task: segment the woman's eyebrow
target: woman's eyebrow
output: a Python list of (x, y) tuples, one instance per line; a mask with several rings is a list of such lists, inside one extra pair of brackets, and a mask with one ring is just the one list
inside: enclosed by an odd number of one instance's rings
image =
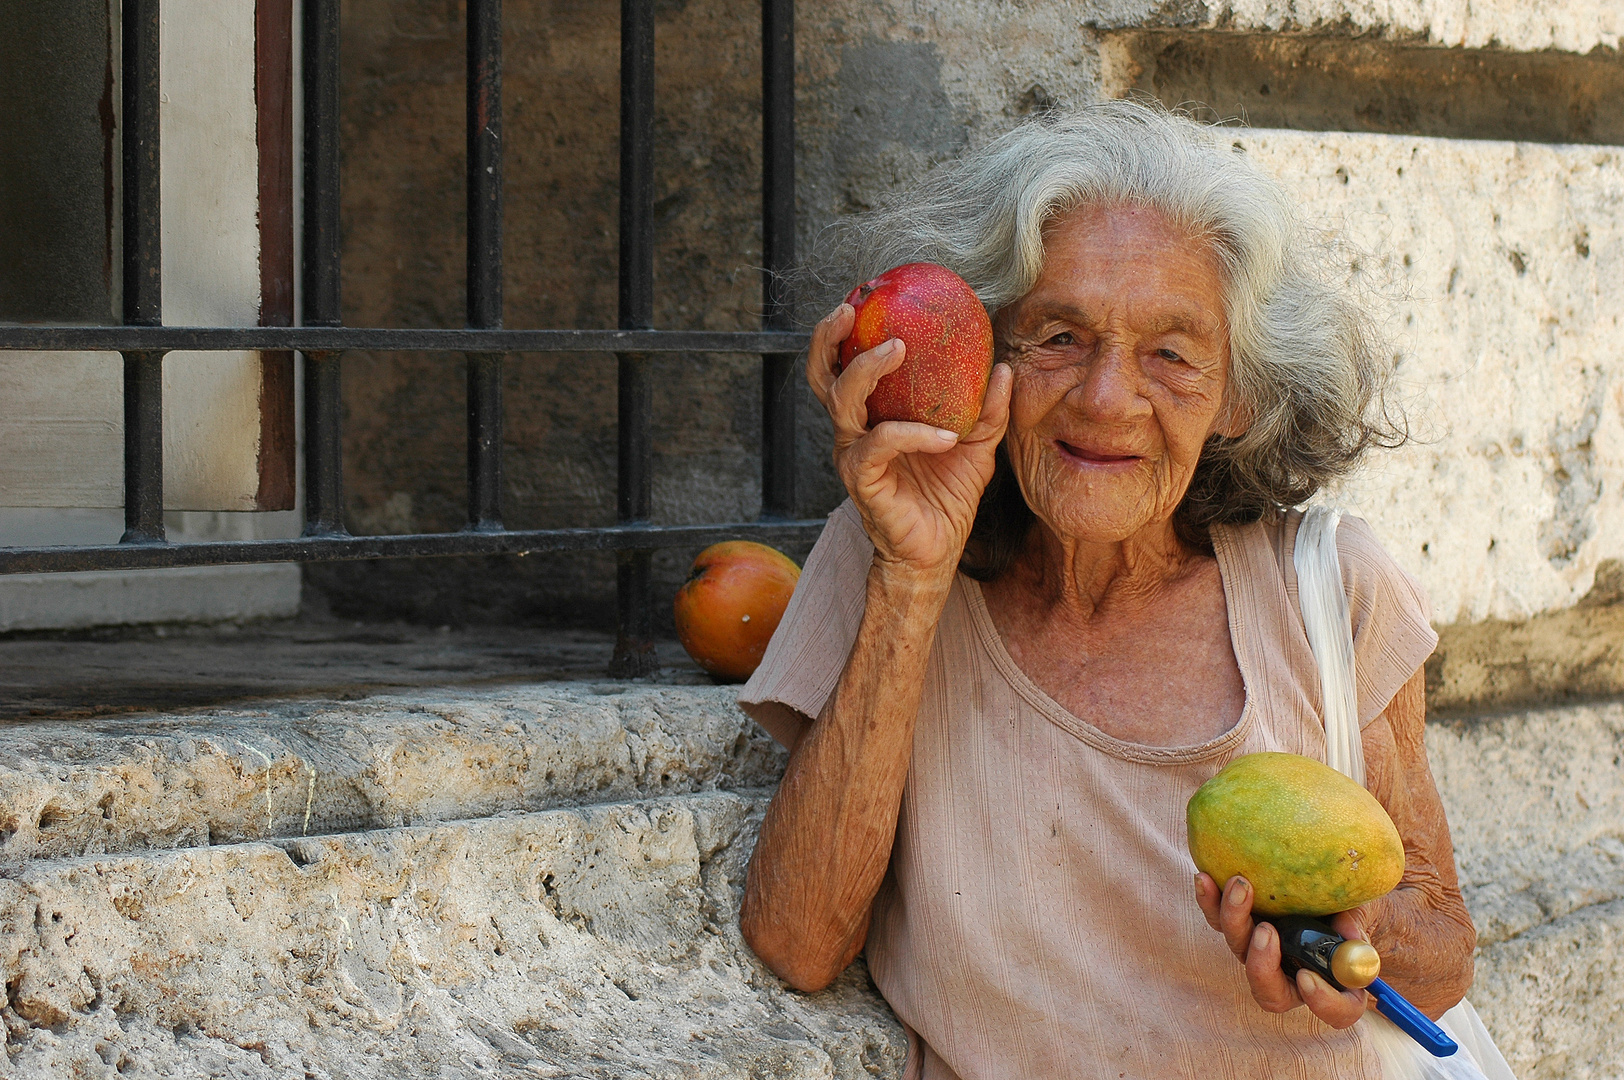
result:
[[(1219, 331), (1221, 321), (1214, 313), (1200, 308), (1178, 308), (1158, 314), (1143, 321), (1133, 320), (1143, 332), (1155, 334), (1179, 333), (1195, 337), (1210, 335)], [(1061, 301), (1041, 301), (1022, 313), (1014, 327), (1018, 330), (1048, 319), (1060, 319), (1090, 330), (1098, 328), (1100, 320), (1089, 310)]]
[(1081, 308), (1058, 301), (1041, 301), (1022, 312), (1016, 323), (1017, 328), (1030, 326), (1035, 323), (1050, 319), (1059, 319), (1090, 329), (1096, 328), (1097, 321), (1091, 313)]
[(1221, 322), (1213, 313), (1198, 309), (1184, 309), (1167, 312), (1148, 321), (1145, 329), (1153, 333), (1180, 333), (1192, 336), (1201, 336), (1217, 333)]

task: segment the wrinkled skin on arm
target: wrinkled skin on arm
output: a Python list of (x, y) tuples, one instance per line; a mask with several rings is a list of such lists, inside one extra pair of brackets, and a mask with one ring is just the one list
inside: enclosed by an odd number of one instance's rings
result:
[[(1418, 671), (1362, 734), (1369, 789), (1391, 816), (1405, 845), (1406, 865), (1399, 886), (1386, 896), (1334, 917), (1333, 924), (1345, 937), (1368, 939), (1382, 956), (1382, 978), (1434, 1020), (1462, 999), (1472, 980), (1476, 932), (1461, 897), (1448, 824), (1427, 760), (1424, 743), (1425, 698), (1423, 673)], [(1250, 989), (1258, 1003), (1269, 1012), (1284, 1012), (1305, 1004), (1321, 1019), (1338, 1028), (1351, 1026), (1374, 1001), (1363, 990), (1339, 992), (1314, 973), (1301, 970), (1294, 981), (1281, 972), (1279, 942), (1271, 927), (1254, 923), (1251, 917), (1252, 890), (1243, 877), (1232, 878), (1222, 892), (1209, 875), (1196, 874), (1196, 897), (1210, 925), (1221, 933), (1245, 968)]]
[(854, 309), (843, 304), (815, 328), (807, 363), (807, 380), (832, 417), (836, 466), (875, 547), (860, 630), (828, 706), (795, 740), (786, 772), (767, 812), (749, 869), (741, 912), (741, 932), (757, 956), (789, 984), (805, 992), (824, 988), (849, 964), (865, 944), (871, 907), (889, 863), (908, 769), (924, 675), (939, 619), (1006, 424), (1012, 377), (1007, 364), (995, 366), (980, 419), (964, 438), (920, 423), (884, 422), (869, 428), (865, 403), (878, 379), (901, 364), (905, 346), (895, 339), (860, 355), (836, 375), (837, 344), (852, 332)]

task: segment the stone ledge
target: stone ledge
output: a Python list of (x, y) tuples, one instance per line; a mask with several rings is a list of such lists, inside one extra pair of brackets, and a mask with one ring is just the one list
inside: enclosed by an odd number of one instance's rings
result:
[(737, 900), (765, 796), (713, 793), (351, 835), (35, 863), (0, 884), (0, 971), (9, 992), (4, 1010), (10, 1075), (316, 1077), (392, 1080), (436, 1076), (635, 1077), (897, 1077), (906, 1056), (906, 1038), (857, 964), (826, 992), (808, 996), (789, 991), (752, 957), (737, 931)]
[(1480, 950), (1471, 997), (1519, 1080), (1610, 1080), (1624, 1073), (1624, 1034), (1613, 1020), (1624, 1006), (1619, 974), (1620, 955), (1624, 953), (1624, 900), (1584, 908), (1513, 939)]
[(201, 714), (33, 724), (0, 729), (0, 861), (15, 866), (21, 860), (203, 845), (481, 817), (495, 813), (776, 783), (784, 752), (736, 707), (732, 687), (643, 687), (621, 683), (552, 683), (487, 690), (420, 691), (347, 702), (274, 702), (260, 708), (220, 709)]
[(1265, 32), (1306, 32), (1344, 36), (1370, 36), (1449, 47), (1498, 48), (1523, 51), (1552, 50), (1586, 54), (1597, 49), (1617, 50), (1624, 31), (1624, 13), (1607, 0), (1581, 0), (1555, 5), (1532, 4), (1525, 0), (1222, 0), (1208, 4), (1199, 0), (1138, 0), (1110, 5), (1087, 21), (1100, 29), (1147, 27)]

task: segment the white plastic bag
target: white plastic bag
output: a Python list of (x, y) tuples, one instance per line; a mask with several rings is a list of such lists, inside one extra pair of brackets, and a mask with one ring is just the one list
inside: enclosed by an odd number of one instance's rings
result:
[[(1364, 785), (1365, 765), (1358, 719), (1351, 619), (1341, 575), (1335, 535), (1342, 513), (1317, 505), (1307, 511), (1299, 527), (1293, 554), (1305, 632), (1320, 671), (1328, 765)], [(1516, 1080), (1472, 1005), (1464, 999), (1437, 1021), (1461, 1048), (1456, 1054), (1441, 1059), (1433, 1056), (1379, 1013), (1368, 1011), (1358, 1023), (1382, 1062), (1384, 1080)]]

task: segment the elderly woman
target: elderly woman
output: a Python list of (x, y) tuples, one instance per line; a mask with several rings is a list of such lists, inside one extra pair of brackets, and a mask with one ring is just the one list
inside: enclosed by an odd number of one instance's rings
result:
[[(903, 360), (899, 340), (880, 345), (837, 373), (837, 346), (854, 324), (844, 304), (816, 327), (807, 377), (833, 420), (835, 464), (851, 498), (831, 516), (768, 653), (740, 700), (792, 752), (751, 863), (741, 925), (755, 953), (797, 989), (821, 989), (865, 949), (873, 979), (913, 1037), (909, 1072), (927, 1080), (1074, 1077), (1379, 1077), (1381, 1068), (1355, 1023), (1369, 1002), (1307, 973), (1286, 977), (1272, 926), (1251, 919), (1251, 885), (1197, 875), (1186, 850), (1184, 807), (1192, 792), (1234, 757), (1268, 749), (1325, 758), (1318, 675), (1299, 617), (1291, 555), (1301, 504), (1389, 434), (1377, 414), (1383, 365), (1358, 309), (1319, 273), (1283, 193), (1209, 128), (1142, 106), (1118, 102), (1023, 128), (935, 174), (909, 199), (847, 227), (858, 272), (926, 258), (962, 273), (993, 314), (997, 361), (977, 426), (964, 438), (919, 423), (867, 423), (864, 402), (877, 380)], [(1433, 1017), (1457, 1003), (1471, 979), (1474, 931), (1459, 894), (1449, 833), (1423, 749), (1423, 663), (1435, 644), (1422, 594), (1356, 519), (1337, 536), (1355, 638), (1359, 719), (1371, 787), (1403, 835), (1407, 868), (1394, 893), (1336, 919), (1380, 949), (1387, 980)]]

